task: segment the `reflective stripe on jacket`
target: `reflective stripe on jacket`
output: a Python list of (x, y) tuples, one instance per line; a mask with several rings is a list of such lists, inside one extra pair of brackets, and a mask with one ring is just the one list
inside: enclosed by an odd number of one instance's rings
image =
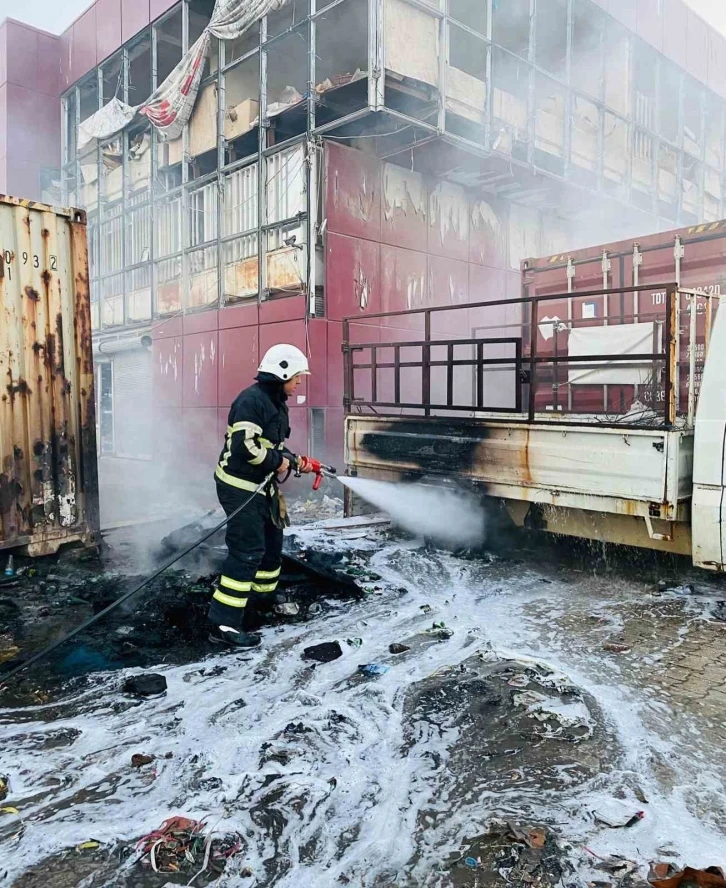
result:
[(280, 383), (259, 382), (244, 390), (237, 398), (230, 409), (224, 445), (215, 474), (218, 480), (238, 489), (254, 491), (268, 474), (277, 471), (282, 463), (284, 443), (290, 432), (288, 410)]

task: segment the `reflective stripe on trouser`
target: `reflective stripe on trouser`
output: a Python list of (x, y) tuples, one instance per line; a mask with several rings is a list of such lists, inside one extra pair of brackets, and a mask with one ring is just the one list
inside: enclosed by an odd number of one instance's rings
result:
[(262, 570), (258, 570), (255, 576), (255, 580), (252, 586), (252, 591), (258, 593), (273, 593), (277, 588), (281, 571), (281, 566), (274, 570), (270, 571)]
[[(256, 612), (268, 608), (271, 603), (271, 595), (277, 587), (280, 575), (283, 534), (273, 523), (270, 508), (270, 501), (265, 495), (253, 498), (244, 510), (228, 523), (226, 533), (228, 556), (224, 564), (221, 578), (210, 602), (209, 619), (214, 623), (240, 629), (252, 628), (255, 619), (260, 620)], [(217, 483), (218, 499), (228, 516), (246, 500), (250, 494), (223, 483)]]

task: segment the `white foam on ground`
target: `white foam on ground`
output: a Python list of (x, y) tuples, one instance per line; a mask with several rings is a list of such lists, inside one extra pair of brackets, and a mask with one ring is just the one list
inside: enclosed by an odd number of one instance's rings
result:
[[(586, 858), (585, 846), (603, 857), (617, 852), (646, 866), (667, 848), (673, 861), (694, 866), (726, 864), (726, 834), (715, 816), (718, 800), (726, 797), (718, 755), (689, 716), (662, 706), (648, 690), (623, 685), (613, 662), (594, 650), (573, 654), (558, 623), (573, 605), (572, 584), (556, 582), (544, 586), (535, 571), (524, 567), (504, 581), (484, 564), (421, 551), (413, 544), (368, 542), (375, 554), (370, 566), (394, 587), (406, 587), (406, 596), (392, 591), (357, 604), (344, 604), (308, 624), (265, 631), (264, 648), (244, 654), (212, 656), (197, 666), (158, 667), (168, 680), (168, 696), (116, 713), (112, 704), (125, 700), (117, 689), (132, 671), (95, 676), (92, 689), (77, 695), (54, 721), (55, 705), (0, 711), (0, 770), (12, 779), (8, 803), (19, 806), (27, 828), (17, 846), (1, 848), (7, 883), (43, 857), (94, 837), (101, 842), (132, 841), (174, 814), (217, 821), (221, 831), (240, 830), (250, 847), (244, 861), (263, 883), (266, 865), (278, 869), (274, 884), (286, 888), (337, 888), (341, 874), (370, 886), (377, 877), (399, 885), (448, 884), (439, 872), (443, 847), (455, 852), (465, 837), (480, 833), (491, 815), (517, 816), (528, 809), (534, 819), (549, 822), (572, 846), (575, 860)], [(591, 780), (555, 794), (513, 784), (511, 792), (459, 800), (430, 784), (431, 754), (446, 762), (461, 729), (453, 724), (436, 731), (419, 724), (420, 735), (408, 756), (402, 751), (406, 689), (438, 671), (458, 664), (490, 646), (502, 656), (545, 662), (556, 672), (555, 683), (573, 684), (596, 698), (601, 714), (564, 707), (563, 714), (604, 720), (618, 738), (606, 771)], [(611, 830), (595, 823), (592, 812), (619, 792), (629, 799), (634, 780), (649, 799), (644, 820), (632, 829)], [(400, 659), (389, 655), (387, 645), (428, 629), (435, 620), (456, 630), (450, 641), (426, 645)], [(337, 638), (343, 644), (343, 658), (314, 668), (300, 658), (304, 646)], [(80, 734), (70, 746), (40, 749), (41, 738), (68, 729)], [(357, 678), (357, 665), (380, 661), (392, 666), (388, 674), (368, 681)], [(341, 549), (334, 533), (304, 528), (297, 538)], [(264, 743), (291, 754), (286, 765), (270, 760), (260, 768)], [(278, 813), (279, 853), (258, 808)], [(132, 769), (129, 758), (137, 751), (159, 756), (153, 768)], [(231, 871), (222, 884), (235, 888), (253, 883)], [(310, 732), (285, 738), (286, 725), (301, 722)], [(439, 819), (423, 831), (420, 818), (425, 810)], [(344, 643), (355, 636), (365, 639), (359, 651)], [(218, 665), (228, 667), (221, 675), (200, 674)], [(361, 550), (362, 541), (343, 544)]]

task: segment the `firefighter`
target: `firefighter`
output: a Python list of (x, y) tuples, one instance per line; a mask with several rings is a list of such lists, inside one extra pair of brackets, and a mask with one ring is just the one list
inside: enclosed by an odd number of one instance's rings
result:
[(271, 610), (280, 575), (284, 527), (288, 522), (284, 501), (278, 487), (278, 479), (286, 476), (291, 468), (308, 474), (313, 464), (309, 458), (296, 456), (287, 450), (284, 443), (290, 433), (287, 399), (293, 394), (309, 371), (307, 358), (298, 348), (284, 343), (270, 348), (261, 362), (255, 384), (241, 392), (231, 407), (224, 447), (215, 473), (218, 498), (227, 515), (231, 515), (272, 472), (276, 475), (273, 481), (252, 499), (248, 506), (227, 524), (226, 539), (228, 554), (221, 576), (215, 588), (209, 610), (210, 641), (239, 648), (254, 647), (261, 643), (261, 635), (251, 630), (259, 616), (255, 611)]

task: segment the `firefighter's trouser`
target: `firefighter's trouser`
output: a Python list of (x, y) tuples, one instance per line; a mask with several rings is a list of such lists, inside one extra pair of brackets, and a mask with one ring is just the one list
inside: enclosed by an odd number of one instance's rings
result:
[[(281, 571), (281, 557), (283, 542), (283, 532), (273, 521), (269, 494), (256, 494), (243, 511), (229, 522), (226, 529), (227, 558), (209, 609), (209, 620), (215, 624), (240, 629), (251, 628), (258, 617), (254, 612), (271, 610), (273, 595), (277, 588)], [(228, 516), (249, 497), (249, 492), (236, 489), (222, 482), (217, 482), (218, 499)]]

